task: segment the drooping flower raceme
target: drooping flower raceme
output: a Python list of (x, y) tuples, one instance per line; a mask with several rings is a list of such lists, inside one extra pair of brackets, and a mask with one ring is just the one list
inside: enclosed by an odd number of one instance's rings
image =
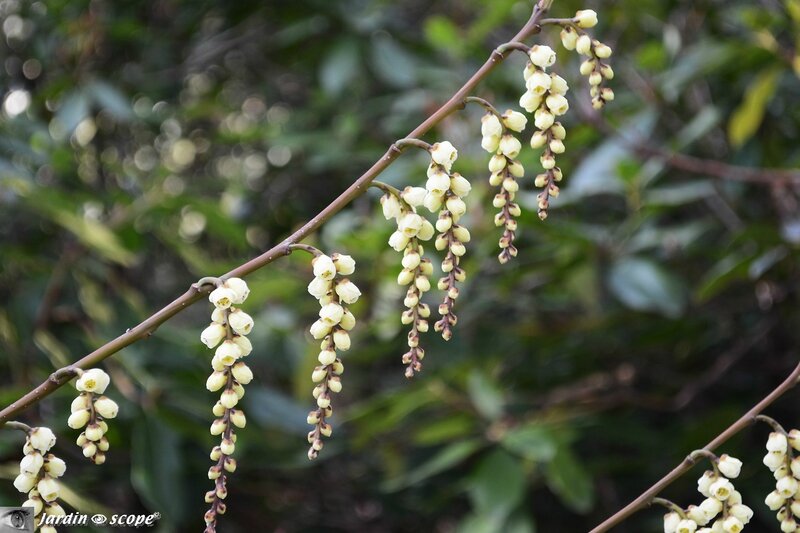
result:
[(590, 86), (590, 95), (592, 99), (592, 106), (596, 109), (601, 109), (606, 103), (614, 100), (614, 94), (611, 88), (603, 86), (604, 80), (611, 80), (614, 76), (613, 70), (609, 64), (603, 61), (612, 55), (612, 49), (599, 41), (591, 38), (583, 29), (594, 27), (597, 23), (597, 14), (592, 10), (582, 10), (577, 12), (572, 21), (565, 24), (561, 32), (561, 40), (564, 47), (568, 50), (576, 50), (579, 54), (589, 57), (580, 65), (580, 73), (588, 78)]
[(69, 427), (73, 429), (85, 428), (78, 437), (77, 443), (82, 449), (82, 454), (96, 464), (103, 464), (106, 458), (105, 454), (109, 448), (109, 442), (105, 435), (108, 430), (108, 426), (105, 420), (116, 418), (118, 411), (117, 403), (103, 394), (110, 383), (110, 378), (106, 372), (98, 368), (94, 368), (80, 373), (75, 385), (80, 394), (74, 399), (71, 405), (71, 414), (68, 420)]
[(522, 113), (508, 109), (502, 116), (489, 111), (482, 119), (482, 147), (493, 155), (489, 162), (490, 177), (489, 181), (492, 186), (499, 187), (499, 191), (493, 199), (493, 206), (500, 210), (494, 218), (496, 226), (505, 228), (499, 241), (500, 253), (497, 258), (502, 264), (517, 256), (517, 249), (513, 244), (517, 227), (516, 217), (522, 213), (520, 207), (514, 200), (519, 187), (517, 179), (524, 177), (524, 166), (516, 159), (521, 149), (521, 143), (512, 132), (523, 132), (528, 120)]
[(800, 451), (800, 430), (794, 429), (786, 434), (776, 431), (770, 434), (766, 445), (767, 453), (762, 461), (772, 471), (776, 481), (776, 489), (768, 494), (765, 500), (766, 505), (773, 511), (777, 511), (777, 518), (780, 522), (781, 531), (790, 533), (798, 530), (798, 520), (800, 520), (800, 456), (795, 456), (795, 451)]
[(545, 148), (539, 160), (544, 171), (535, 178), (535, 185), (543, 189), (537, 197), (539, 218), (543, 220), (547, 217), (550, 198), (556, 198), (560, 192), (557, 184), (563, 177), (560, 168), (556, 166), (556, 155), (565, 152), (564, 140), (566, 136), (566, 130), (556, 118), (563, 115), (570, 109), (566, 96), (569, 87), (562, 77), (554, 73), (548, 73), (547, 69), (555, 63), (556, 54), (549, 46), (535, 45), (529, 51), (529, 60), (523, 73), (526, 84), (526, 91), (520, 99), (520, 104), (528, 113), (533, 113), (536, 130), (530, 140), (531, 148)]
[(402, 362), (406, 366), (405, 374), (409, 379), (422, 369), (422, 361), (426, 353), (420, 345), (420, 334), (428, 331), (429, 327), (428, 318), (431, 312), (429, 305), (422, 302), (422, 296), (431, 289), (430, 277), (433, 273), (433, 266), (430, 260), (424, 256), (423, 242), (431, 240), (435, 231), (433, 225), (417, 213), (417, 207), (421, 206), (427, 197), (427, 190), (420, 187), (407, 187), (401, 192), (389, 191), (380, 199), (385, 219), (396, 219), (397, 229), (389, 239), (390, 246), (397, 251), (403, 253), (402, 269), (397, 278), (398, 285), (407, 286), (404, 302), (405, 309), (401, 315), (401, 323), (411, 326), (407, 338), (409, 350), (402, 356)]
[(740, 533), (753, 516), (753, 510), (742, 503), (742, 496), (734, 487), (731, 481), (739, 476), (742, 465), (741, 461), (726, 454), (718, 458), (709, 453), (714, 465), (714, 470), (706, 471), (698, 481), (698, 491), (706, 498), (698, 505), (691, 505), (684, 510), (674, 506), (675, 510), (664, 516), (664, 533)]
[(435, 248), (446, 253), (441, 265), (444, 275), (437, 284), (439, 290), (445, 291), (445, 297), (439, 307), (441, 318), (434, 325), (435, 331), (440, 332), (445, 341), (452, 339), (452, 328), (457, 324), (457, 317), (454, 312), (455, 302), (459, 295), (459, 290), (456, 284), (466, 279), (466, 273), (460, 265), (461, 258), (466, 252), (465, 243), (470, 241), (470, 234), (466, 227), (457, 223), (466, 212), (466, 205), (463, 199), (472, 190), (468, 180), (456, 172), (452, 172), (452, 166), (457, 157), (457, 150), (449, 141), (434, 143), (430, 149), (431, 158), (426, 185), (427, 192), (423, 204), (432, 212), (438, 211), (438, 218), (435, 226), (439, 234), (435, 241)]
[[(19, 492), (26, 493), (28, 498), (21, 506), (26, 507), (32, 507), (34, 511), (34, 521), (35, 527), (39, 527), (42, 523), (44, 516), (52, 516), (65, 515), (65, 511), (57, 502), (60, 490), (60, 486), (57, 479), (63, 475), (66, 469), (64, 461), (47, 452), (55, 445), (56, 438), (53, 432), (47, 427), (37, 427), (30, 430), (27, 435), (25, 444), (23, 448), (24, 457), (20, 463), (19, 474), (14, 481), (14, 485)], [(40, 531), (44, 533), (54, 533), (57, 529), (48, 525), (42, 525)]]
[(321, 342), (318, 358), (320, 364), (312, 371), (312, 381), (316, 384), (312, 392), (318, 406), (308, 414), (307, 422), (314, 427), (308, 434), (309, 449), (308, 454), (309, 459), (315, 459), (324, 445), (322, 437), (331, 437), (332, 428), (328, 420), (332, 415), (331, 394), (340, 392), (342, 388), (341, 376), (344, 370), (341, 359), (337, 355), (337, 351), (350, 350), (351, 340), (348, 332), (355, 326), (355, 317), (347, 306), (356, 302), (361, 294), (357, 286), (345, 276), (353, 274), (356, 262), (350, 256), (341, 254), (325, 255), (320, 253), (312, 261), (314, 278), (308, 287), (308, 292), (318, 300), (320, 305), (319, 319), (311, 325), (310, 331), (313, 337)]
[(252, 344), (246, 336), (252, 331), (254, 324), (252, 317), (234, 305), (243, 304), (249, 294), (249, 289), (245, 281), (239, 278), (230, 278), (210, 293), (209, 298), (214, 307), (211, 317), (212, 322), (201, 334), (201, 340), (208, 348), (216, 350), (211, 362), (213, 371), (206, 383), (207, 389), (212, 392), (222, 391), (212, 411), (216, 418), (210, 428), (211, 434), (221, 438), (220, 444), (212, 449), (210, 457), (215, 464), (208, 470), (208, 478), (214, 482), (214, 488), (205, 494), (205, 501), (212, 505), (205, 514), (206, 533), (216, 532), (217, 516), (226, 513), (227, 474), (236, 471), (237, 463), (232, 456), (235, 450), (236, 436), (234, 428), (245, 428), (246, 418), (238, 404), (244, 393), (244, 386), (253, 379), (253, 373), (242, 359), (252, 352)]

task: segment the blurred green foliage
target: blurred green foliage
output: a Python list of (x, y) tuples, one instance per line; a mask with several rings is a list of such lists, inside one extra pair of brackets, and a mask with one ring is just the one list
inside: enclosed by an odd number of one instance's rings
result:
[[(358, 263), (355, 279), (365, 295), (354, 310), (359, 320), (329, 443), (315, 464), (305, 459), (305, 416), (312, 403), (309, 377), (317, 351), (305, 332), (317, 312), (304, 287), (312, 276), (306, 258), (288, 257), (251, 276), (255, 380), (243, 401), (250, 421), (237, 446), (240, 468), (232, 477), (223, 531), (587, 531), (643, 490), (693, 449), (701, 446), (782, 379), (797, 360), (799, 189), (785, 184), (755, 185), (674, 171), (657, 160), (639, 160), (621, 140), (601, 134), (572, 111), (566, 118), (565, 186), (545, 224), (536, 218), (532, 180), (526, 180), (516, 262), (498, 266), (484, 151), (479, 148), (478, 109), (448, 118), (429, 139), (450, 139), (461, 150), (457, 169), (474, 180), (467, 221), (472, 232), (455, 338), (447, 344), (427, 334), (426, 372), (410, 383), (402, 377), (401, 293), (394, 283), (400, 257), (385, 245), (390, 231), (370, 192), (332, 220), (313, 241), (321, 248), (354, 254)], [(0, 235), (0, 403), (7, 405), (58, 368), (125, 331), (179, 294), (200, 276), (223, 273), (279, 240), (330, 202), (395, 139), (403, 136), (457, 89), (497, 45), (511, 36), (529, 16), (530, 3), (513, 0), (210, 2), (167, 0), (145, 2), (1, 0)], [(596, 36), (613, 47), (617, 99), (604, 113), (628, 135), (673, 150), (747, 166), (798, 167), (800, 4), (797, 0), (729, 1), (622, 0), (612, 3), (556, 0), (553, 17), (591, 6), (601, 14)], [(211, 357), (198, 340), (210, 310), (200, 303), (105, 363), (122, 409), (111, 427), (109, 460), (99, 469), (82, 459), (65, 424), (72, 391), (66, 386), (20, 418), (54, 427), (60, 436), (57, 453), (68, 461), (69, 504), (77, 510), (160, 511), (164, 531), (196, 531), (202, 526), (213, 395), (203, 388)], [(738, 437), (725, 449), (746, 461), (740, 489), (756, 511), (756, 531), (775, 526), (762, 501), (772, 478), (758, 466), (765, 432), (761, 427)], [(515, 104), (523, 89), (521, 58), (513, 57), (477, 91), (502, 109)], [(408, 153), (380, 178), (394, 185), (423, 184), (425, 161)], [(573, 110), (587, 91), (577, 73), (578, 58), (559, 49), (558, 71), (569, 80)], [(10, 479), (22, 445), (17, 434), (1, 432), (2, 477)], [(660, 530), (660, 511), (639, 512), (620, 531)], [(769, 411), (790, 427), (799, 425), (795, 392)], [(688, 505), (699, 468), (666, 492)], [(20, 501), (9, 481), (0, 485), (3, 505)], [(522, 161), (533, 176), (539, 156), (525, 149)], [(556, 47), (557, 31), (545, 30), (540, 39)]]

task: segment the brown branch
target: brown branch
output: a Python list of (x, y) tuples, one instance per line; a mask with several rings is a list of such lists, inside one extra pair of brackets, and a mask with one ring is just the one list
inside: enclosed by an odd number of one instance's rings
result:
[(700, 174), (728, 180), (773, 185), (790, 183), (795, 184), (800, 184), (800, 170), (773, 168), (747, 167), (730, 164), (715, 160), (702, 158), (669, 151), (649, 144), (640, 139), (633, 139), (627, 136), (606, 121), (602, 114), (581, 104), (576, 106), (580, 115), (601, 131), (607, 134), (616, 136), (629, 148), (641, 157), (654, 157), (660, 160), (667, 166), (695, 174)]
[[(381, 158), (377, 161), (346, 190), (325, 208), (290, 236), (269, 250), (232, 270), (220, 278), (243, 277), (288, 254), (290, 245), (297, 243), (317, 230), (325, 222), (366, 191), (370, 183), (402, 153), (396, 145), (392, 145)], [(201, 299), (210, 287), (192, 286), (188, 291), (135, 327), (95, 350), (69, 366), (80, 368), (93, 367), (103, 360), (133, 343), (148, 337), (163, 323), (189, 306)], [(450, 99), (405, 137), (411, 139), (418, 139), (452, 113), (460, 109), (464, 99), (488, 74), (508, 56), (510, 52), (502, 53), (494, 50), (488, 59)], [(59, 382), (48, 380), (0, 411), (0, 424), (4, 423), (21, 411), (36, 403), (56, 390), (67, 381)], [(527, 22), (511, 41), (518, 42), (528, 38), (541, 30), (539, 22), (554, 0), (539, 0)]]
[[(602, 533), (618, 525), (635, 512), (653, 503), (653, 498), (678, 478), (687, 472), (695, 463), (694, 459), (690, 456), (639, 496), (626, 506), (590, 531), (590, 533)], [(746, 413), (722, 432), (701, 450), (710, 452), (717, 448), (754, 422), (759, 414), (785, 393), (796, 385), (800, 376), (800, 364), (798, 364), (787, 378), (777, 387)]]

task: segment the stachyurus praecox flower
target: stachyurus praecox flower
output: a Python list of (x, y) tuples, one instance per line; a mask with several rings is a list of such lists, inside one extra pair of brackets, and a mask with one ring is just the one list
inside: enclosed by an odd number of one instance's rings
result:
[(73, 401), (71, 405), (71, 414), (68, 420), (69, 427), (73, 429), (85, 428), (79, 436), (76, 442), (82, 449), (82, 454), (96, 464), (103, 464), (106, 459), (105, 453), (109, 448), (109, 442), (105, 434), (108, 430), (108, 426), (105, 420), (116, 418), (119, 409), (117, 403), (103, 394), (110, 383), (110, 378), (106, 372), (98, 368), (94, 368), (86, 371), (79, 371), (79, 377), (74, 384), (80, 393)]
[(316, 384), (312, 392), (318, 406), (307, 415), (307, 422), (314, 427), (308, 434), (307, 439), (310, 445), (308, 452), (309, 459), (315, 459), (324, 445), (322, 437), (331, 437), (332, 427), (328, 421), (333, 414), (331, 393), (339, 393), (342, 389), (341, 375), (345, 371), (341, 360), (337, 355), (337, 351), (348, 351), (351, 346), (349, 332), (355, 325), (355, 317), (347, 306), (356, 302), (361, 294), (357, 286), (345, 276), (353, 274), (356, 262), (349, 255), (337, 254), (330, 256), (319, 253), (312, 261), (314, 278), (308, 287), (308, 292), (318, 300), (320, 305), (319, 319), (312, 324), (310, 331), (313, 337), (321, 342), (318, 358), (320, 365), (316, 366), (312, 373), (312, 381)]
[(60, 485), (57, 479), (63, 475), (66, 469), (65, 462), (48, 451), (55, 445), (56, 438), (53, 432), (47, 427), (36, 427), (27, 432), (26, 442), (23, 448), (24, 457), (20, 463), (19, 474), (15, 479), (13, 484), (18, 491), (27, 494), (28, 499), (23, 503), (21, 507), (32, 507), (34, 514), (34, 527), (40, 527), (41, 533), (53, 533), (57, 530), (49, 525), (41, 525), (45, 516), (65, 516), (65, 511), (57, 502), (60, 492)]
[(242, 359), (251, 353), (252, 345), (246, 336), (253, 330), (254, 322), (250, 315), (233, 305), (243, 304), (250, 292), (246, 282), (239, 278), (230, 278), (222, 283), (209, 294), (209, 301), (214, 305), (211, 324), (201, 332), (201, 340), (208, 348), (216, 350), (211, 362), (213, 371), (206, 383), (207, 389), (212, 392), (222, 391), (212, 410), (216, 418), (210, 428), (211, 434), (221, 438), (220, 444), (212, 449), (210, 459), (216, 463), (208, 470), (208, 478), (214, 482), (214, 488), (206, 493), (204, 500), (212, 506), (205, 514), (206, 533), (216, 532), (217, 515), (225, 514), (227, 508), (224, 501), (227, 496), (227, 474), (236, 471), (237, 463), (232, 456), (235, 450), (236, 436), (234, 428), (244, 428), (247, 422), (244, 413), (238, 406), (239, 401), (244, 395), (244, 386), (252, 381), (253, 373)]
[(790, 533), (799, 529), (798, 524), (800, 517), (800, 455), (795, 456), (795, 452), (800, 451), (800, 430), (793, 429), (787, 433), (778, 430), (770, 433), (766, 446), (767, 450), (763, 463), (772, 471), (776, 481), (775, 489), (767, 495), (765, 502), (769, 509), (777, 512), (777, 518), (780, 523), (781, 531)]
[(489, 184), (500, 188), (493, 200), (493, 206), (500, 210), (494, 218), (496, 226), (504, 228), (499, 244), (501, 251), (497, 258), (502, 263), (506, 263), (513, 257), (517, 257), (517, 249), (514, 244), (517, 226), (516, 218), (521, 214), (520, 206), (513, 201), (520, 186), (516, 179), (524, 177), (524, 168), (517, 158), (521, 150), (521, 144), (513, 132), (523, 132), (528, 120), (522, 113), (509, 109), (500, 116), (494, 111), (487, 112), (481, 120), (482, 146), (485, 150), (493, 154), (488, 165), (490, 173)]
[(407, 287), (404, 303), (406, 309), (401, 315), (401, 323), (411, 326), (407, 336), (408, 351), (402, 356), (402, 362), (406, 367), (405, 374), (409, 379), (421, 370), (425, 352), (420, 345), (420, 334), (428, 331), (429, 327), (428, 318), (431, 313), (430, 306), (422, 302), (422, 296), (431, 289), (430, 277), (433, 273), (433, 266), (430, 260), (425, 257), (422, 242), (431, 240), (435, 232), (434, 225), (417, 213), (417, 208), (423, 204), (428, 193), (426, 189), (419, 187), (407, 187), (401, 192), (389, 189), (380, 201), (385, 219), (396, 219), (397, 229), (390, 237), (389, 243), (392, 248), (403, 253), (402, 268), (397, 278), (397, 284)]
[(441, 264), (441, 269), (445, 275), (437, 282), (437, 288), (445, 293), (443, 301), (439, 306), (440, 319), (434, 325), (434, 330), (440, 332), (445, 341), (452, 338), (452, 328), (457, 324), (457, 317), (454, 312), (455, 302), (459, 295), (459, 289), (456, 284), (466, 279), (466, 272), (459, 264), (466, 251), (465, 243), (469, 242), (470, 234), (466, 227), (458, 223), (466, 212), (466, 205), (463, 199), (471, 190), (471, 183), (458, 173), (452, 171), (452, 166), (457, 158), (457, 150), (449, 141), (434, 143), (430, 148), (431, 162), (427, 170), (426, 194), (423, 203), (432, 213), (438, 211), (438, 217), (435, 226), (439, 234), (435, 240), (435, 249), (446, 252)]

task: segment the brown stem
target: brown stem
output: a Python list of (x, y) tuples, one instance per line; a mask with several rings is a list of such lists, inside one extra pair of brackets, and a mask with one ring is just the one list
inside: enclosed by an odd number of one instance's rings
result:
[[(694, 460), (690, 455), (670, 472), (654, 484), (630, 503), (590, 531), (590, 533), (602, 533), (618, 525), (635, 512), (652, 503), (654, 497), (678, 478), (689, 470), (694, 464)], [(722, 432), (702, 449), (710, 452), (717, 448), (754, 422), (760, 413), (797, 384), (800, 377), (800, 364), (798, 364), (787, 378), (778, 386), (746, 413)]]
[[(282, 242), (260, 255), (237, 267), (220, 278), (243, 277), (263, 267), (280, 257), (287, 255), (287, 246), (300, 241), (317, 230), (325, 222), (366, 191), (369, 184), (401, 154), (394, 144), (379, 160), (324, 209)], [(91, 367), (133, 343), (148, 337), (163, 323), (190, 305), (200, 300), (207, 291), (205, 287), (192, 287), (185, 293), (138, 325), (87, 355), (71, 366)], [(494, 50), (489, 58), (455, 94), (435, 112), (408, 134), (406, 138), (419, 138), (460, 107), (465, 97), (499, 64), (509, 55)], [(64, 384), (48, 380), (0, 411), (0, 424), (4, 423), (19, 412), (36, 403)], [(538, 23), (554, 0), (540, 0), (534, 8), (530, 18), (520, 31), (513, 37), (512, 41), (523, 41), (541, 30)]]
[(297, 250), (304, 251), (316, 257), (324, 255), (320, 250), (313, 246), (305, 244), (291, 244), (287, 246), (287, 249), (290, 253)]

